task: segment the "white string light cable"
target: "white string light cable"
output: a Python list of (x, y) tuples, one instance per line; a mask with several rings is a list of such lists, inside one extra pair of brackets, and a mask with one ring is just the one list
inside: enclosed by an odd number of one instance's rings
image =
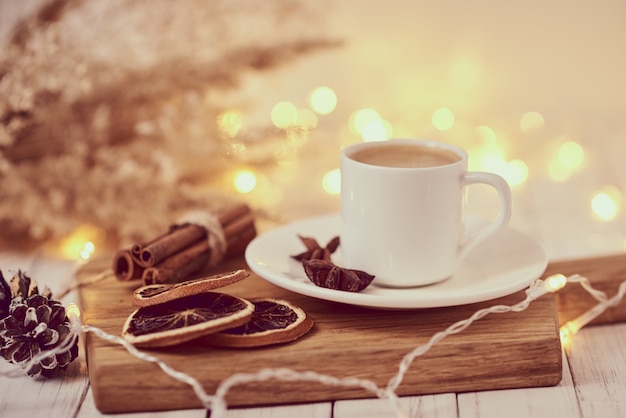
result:
[(132, 355), (138, 359), (143, 361), (157, 364), (166, 374), (175, 379), (191, 386), (197, 396), (205, 409), (209, 409), (213, 400), (213, 396), (207, 394), (198, 380), (187, 374), (179, 371), (171, 367), (157, 357), (141, 351), (121, 337), (107, 333), (99, 328), (88, 325), (82, 325), (82, 332), (92, 332), (98, 337), (113, 343), (121, 345)]
[[(526, 298), (515, 305), (496, 305), (479, 310), (468, 318), (457, 322), (444, 330), (433, 335), (427, 343), (417, 347), (406, 355), (400, 363), (397, 374), (391, 378), (384, 389), (371, 380), (349, 377), (340, 378), (311, 371), (300, 372), (286, 368), (266, 368), (254, 373), (237, 373), (223, 380), (218, 386), (214, 395), (208, 395), (199, 381), (186, 373), (176, 370), (155, 356), (140, 351), (121, 337), (106, 332), (97, 327), (81, 323), (79, 307), (75, 304), (69, 304), (66, 311), (71, 323), (71, 330), (64, 341), (53, 349), (40, 352), (19, 370), (0, 374), (12, 377), (21, 375), (33, 365), (47, 357), (68, 350), (82, 332), (91, 332), (100, 338), (122, 346), (132, 355), (140, 360), (157, 364), (164, 372), (173, 378), (191, 386), (204, 408), (211, 413), (211, 418), (220, 418), (227, 412), (226, 394), (235, 386), (242, 384), (277, 379), (283, 381), (307, 381), (320, 383), (331, 386), (360, 387), (369, 391), (379, 398), (388, 400), (398, 418), (409, 418), (408, 414), (402, 410), (396, 391), (414, 360), (427, 352), (435, 345), (448, 336), (462, 332), (477, 320), (494, 313), (521, 312), (528, 308), (532, 302), (547, 294), (556, 293), (569, 283), (578, 283), (591, 295), (596, 299), (599, 303), (581, 315), (563, 325), (560, 330), (561, 340), (566, 342), (579, 330), (609, 308), (616, 306), (622, 301), (626, 292), (626, 281), (621, 283), (616, 294), (609, 299), (604, 292), (593, 288), (587, 278), (576, 274), (568, 277), (557, 273), (543, 280), (539, 279), (533, 282), (526, 291)], [(87, 280), (91, 283), (99, 280)]]
[[(104, 280), (110, 277), (114, 277), (114, 272), (111, 270), (106, 270), (98, 274), (95, 274), (83, 280), (79, 281), (73, 278), (73, 283), (61, 291), (58, 295), (54, 295), (56, 299), (61, 300), (66, 296), (72, 291)], [(75, 274), (80, 266), (78, 265)], [(73, 277), (76, 277), (74, 273)]]
[(566, 342), (583, 327), (588, 324), (609, 308), (619, 305), (623, 299), (626, 293), (626, 280), (621, 283), (616, 294), (612, 297), (607, 299), (606, 293), (593, 289), (586, 278), (577, 275), (572, 277), (572, 282), (579, 282), (583, 288), (589, 292), (599, 303), (578, 317), (564, 324), (560, 329), (561, 342)]

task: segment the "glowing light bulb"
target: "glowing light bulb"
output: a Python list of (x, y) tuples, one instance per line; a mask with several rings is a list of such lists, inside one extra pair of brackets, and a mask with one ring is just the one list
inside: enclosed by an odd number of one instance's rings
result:
[(322, 183), (323, 188), (325, 192), (332, 195), (336, 195), (340, 193), (341, 185), (341, 177), (339, 169), (335, 169), (326, 173), (323, 178)]
[(328, 114), (335, 110), (337, 103), (337, 97), (334, 91), (329, 87), (323, 86), (315, 89), (311, 94), (309, 102), (313, 111), (319, 114), (324, 115)]
[(545, 279), (544, 284), (545, 288), (549, 291), (553, 293), (563, 288), (567, 283), (567, 278), (562, 274), (555, 274)]
[(248, 170), (241, 170), (235, 174), (234, 181), (234, 185), (236, 190), (241, 193), (245, 194), (250, 192), (256, 187), (257, 181), (256, 175), (252, 171)]
[(601, 313), (605, 311), (608, 306), (606, 303), (600, 303), (574, 319), (569, 321), (560, 327), (560, 331), (561, 341), (565, 341), (569, 343), (571, 339), (578, 331), (600, 315)]
[(275, 104), (271, 112), (271, 120), (274, 125), (279, 128), (285, 129), (296, 123), (298, 115), (298, 111), (296, 107), (290, 102), (282, 101)]
[(102, 231), (90, 225), (81, 225), (69, 236), (64, 239), (60, 242), (59, 250), (63, 257), (74, 260), (81, 261), (89, 259), (95, 250), (95, 242), (99, 242), (103, 235)]
[(84, 244), (83, 249), (80, 253), (80, 257), (84, 260), (88, 260), (94, 252), (95, 250), (95, 245), (90, 241), (89, 241)]
[(455, 121), (455, 117), (454, 113), (450, 110), (446, 108), (439, 108), (433, 112), (432, 118), (431, 118), (433, 126), (437, 129), (443, 131), (448, 130), (454, 125)]
[(77, 304), (73, 303), (70, 303), (66, 308), (66, 314), (69, 319), (73, 321), (80, 318), (80, 309)]
[(572, 337), (577, 333), (579, 329), (573, 321), (570, 321), (560, 327), (560, 338), (562, 345), (567, 346), (571, 344)]

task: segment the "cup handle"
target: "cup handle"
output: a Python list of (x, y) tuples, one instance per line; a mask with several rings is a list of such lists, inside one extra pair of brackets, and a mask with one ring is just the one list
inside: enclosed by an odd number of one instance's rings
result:
[(492, 221), (474, 233), (473, 236), (460, 245), (459, 252), (459, 257), (464, 258), (472, 248), (502, 227), (508, 223), (510, 219), (512, 210), (512, 199), (510, 187), (506, 181), (500, 176), (492, 173), (482, 172), (467, 172), (463, 178), (463, 187), (478, 183), (490, 185), (497, 191), (500, 201), (500, 210), (498, 216)]

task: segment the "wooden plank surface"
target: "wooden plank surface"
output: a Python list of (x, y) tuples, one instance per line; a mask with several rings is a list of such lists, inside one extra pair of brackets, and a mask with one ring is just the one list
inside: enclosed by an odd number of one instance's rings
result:
[(583, 329), (577, 333), (572, 343), (566, 349), (573, 381), (575, 382), (575, 391), (580, 407), (582, 417), (621, 418), (626, 417), (626, 324), (595, 326)]
[[(226, 292), (244, 297), (271, 297), (287, 299), (300, 306), (314, 319), (316, 325), (308, 335), (295, 343), (265, 348), (240, 350), (211, 348), (192, 343), (173, 348), (151, 351), (174, 368), (189, 373), (200, 380), (209, 393), (213, 393), (219, 382), (235, 373), (257, 371), (264, 368), (288, 367), (298, 371), (313, 371), (338, 377), (358, 377), (372, 380), (383, 387), (394, 374), (403, 356), (429, 339), (435, 333), (483, 308), (497, 304), (513, 305), (525, 298), (523, 291), (495, 301), (449, 308), (407, 311), (388, 311), (367, 309), (318, 300), (285, 291), (253, 275), (242, 282), (222, 289)], [(557, 315), (553, 300), (546, 298), (534, 302), (528, 311), (487, 316), (460, 334), (447, 338), (413, 364), (397, 392), (406, 395), (556, 385), (561, 379), (561, 348), (558, 336)], [(155, 366), (133, 358), (122, 348), (87, 334), (86, 342), (90, 379), (96, 405), (102, 412), (122, 412), (177, 409), (198, 407), (199, 403), (189, 387), (172, 379)], [(278, 404), (373, 397), (371, 393), (359, 388), (341, 388), (306, 382), (272, 382), (235, 386), (227, 397), (229, 405)], [(111, 279), (86, 287), (81, 290), (84, 321), (119, 336), (124, 321), (132, 310), (131, 295), (137, 284)], [(243, 260), (234, 260), (232, 268), (245, 266)]]
[[(458, 409), (464, 412), (460, 415), (464, 418), (488, 418), (504, 416), (508, 418), (539, 417), (580, 417), (580, 409), (573, 386), (574, 386), (569, 369), (567, 360), (564, 355), (563, 379), (559, 385), (547, 388), (530, 388), (466, 393), (457, 395)], [(507, 411), (504, 415), (502, 411)]]

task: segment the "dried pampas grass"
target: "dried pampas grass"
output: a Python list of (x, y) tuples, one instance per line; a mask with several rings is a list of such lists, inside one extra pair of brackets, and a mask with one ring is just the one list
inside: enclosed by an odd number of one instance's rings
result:
[[(272, 69), (306, 53), (338, 45), (318, 34), (324, 11), (320, 2), (285, 0), (258, 1), (230, 0), (156, 0), (148, 2), (137, 0), (54, 0), (45, 3), (35, 14), (18, 23), (0, 53), (0, 232), (3, 241), (35, 243), (68, 235), (80, 225), (91, 225), (106, 233), (112, 243), (138, 242), (172, 222), (181, 212), (197, 208), (216, 209), (234, 199), (217, 190), (198, 189), (197, 183), (229, 166), (229, 144), (220, 133), (215, 119), (222, 109), (213, 92), (236, 89), (242, 74)], [(272, 135), (271, 129), (252, 136)]]

